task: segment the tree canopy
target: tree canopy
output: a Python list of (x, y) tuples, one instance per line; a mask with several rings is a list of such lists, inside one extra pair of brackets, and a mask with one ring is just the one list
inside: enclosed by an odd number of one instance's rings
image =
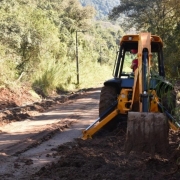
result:
[[(170, 73), (174, 72), (173, 68), (179, 66), (180, 62), (179, 55), (179, 48), (180, 46), (178, 42), (178, 38), (180, 34), (179, 28), (180, 24), (180, 1), (176, 0), (150, 0), (152, 1), (144, 0), (121, 0), (121, 4), (113, 8), (108, 17), (112, 20), (116, 20), (122, 16), (124, 17), (122, 25), (128, 30), (133, 27), (138, 31), (147, 31), (160, 36), (164, 40), (165, 54), (165, 60), (166, 58), (165, 64), (167, 69)], [(174, 58), (172, 61), (172, 57)], [(177, 76), (177, 69), (176, 74)]]
[[(78, 30), (78, 36), (77, 43), (79, 56), (80, 70), (80, 78), (83, 77), (80, 82), (88, 87), (94, 79), (103, 77), (102, 73), (107, 71), (112, 72), (111, 68), (115, 57), (115, 39), (114, 35), (119, 36), (120, 31), (113, 29), (109, 23), (107, 27), (101, 23), (94, 21), (95, 9), (91, 6), (82, 6), (78, 0), (10, 0), (1, 0), (0, 3), (0, 59), (1, 63), (0, 72), (1, 75), (0, 86), (5, 86), (13, 87), (13, 84), (17, 85), (19, 83), (27, 83), (35, 89), (41, 89), (45, 94), (60, 89), (69, 88), (69, 89), (78, 87), (76, 83), (76, 33)], [(100, 64), (98, 59), (102, 59), (102, 63)], [(86, 29), (86, 34), (81, 31)], [(102, 50), (100, 55), (100, 49)]]
[(96, 19), (107, 19), (107, 17), (109, 13), (112, 9), (113, 7), (118, 5), (120, 2), (120, 0), (80, 0), (80, 1), (83, 6), (87, 6), (88, 5), (93, 6), (96, 10)]

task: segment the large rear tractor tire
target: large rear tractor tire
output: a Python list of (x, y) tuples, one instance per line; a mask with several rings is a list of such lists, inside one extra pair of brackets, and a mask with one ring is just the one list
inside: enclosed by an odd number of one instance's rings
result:
[(102, 87), (102, 88), (100, 96), (99, 109), (99, 116), (105, 112), (113, 103), (114, 102), (117, 100), (117, 96), (118, 94), (116, 88), (111, 86), (106, 86)]
[[(116, 88), (111, 86), (104, 86), (101, 91), (100, 97), (99, 108), (99, 116), (101, 116), (106, 111), (110, 108), (117, 99), (118, 95), (118, 93)], [(117, 128), (119, 120), (119, 117), (118, 116), (114, 118), (103, 127), (102, 130), (109, 131), (107, 132), (115, 130)]]

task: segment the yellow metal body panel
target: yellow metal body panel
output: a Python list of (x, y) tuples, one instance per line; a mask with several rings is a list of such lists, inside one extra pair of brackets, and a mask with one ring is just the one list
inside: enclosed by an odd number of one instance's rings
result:
[[(120, 39), (120, 44), (121, 46), (123, 42), (129, 42), (134, 41), (135, 42), (139, 41), (141, 34), (136, 34), (138, 35), (127, 35), (123, 36), (121, 40)], [(157, 42), (161, 43), (162, 47), (163, 45), (162, 39), (158, 36), (154, 35), (153, 35), (151, 35), (150, 40), (150, 42)], [(146, 34), (148, 33), (143, 33)]]
[(128, 94), (131, 93), (132, 93), (132, 89), (122, 89), (118, 98), (118, 107), (117, 107), (119, 111), (120, 114), (127, 114), (127, 112), (131, 109), (129, 108), (132, 102), (131, 98), (129, 101), (128, 98)]
[[(101, 121), (97, 122), (92, 128), (83, 131), (83, 135), (82, 139), (85, 140), (91, 138), (97, 132), (105, 125), (115, 117), (116, 115), (121, 114), (126, 114), (131, 110), (130, 108), (132, 103), (132, 99), (128, 100), (128, 97), (129, 93), (132, 93), (132, 89), (122, 89), (120, 95), (118, 97), (118, 103), (117, 108), (108, 115)], [(159, 112), (158, 107), (157, 99), (158, 100), (156, 93), (154, 90), (149, 93), (153, 96), (150, 102), (150, 112)]]
[(152, 97), (151, 101), (150, 102), (150, 107), (149, 112), (159, 112), (158, 104), (159, 100), (159, 98), (158, 98), (156, 93), (155, 90), (151, 90), (153, 91), (150, 91), (150, 93)]

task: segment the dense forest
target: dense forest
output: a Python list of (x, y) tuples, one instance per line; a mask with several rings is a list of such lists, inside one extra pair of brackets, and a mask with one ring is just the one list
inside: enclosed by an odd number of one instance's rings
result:
[[(54, 91), (76, 89), (74, 88), (91, 87), (93, 83), (97, 83), (110, 76), (111, 76), (113, 64), (116, 56), (116, 38), (120, 37), (121, 33), (120, 29), (108, 22), (97, 22), (94, 20), (95, 14), (95, 9), (91, 6), (87, 6), (83, 7), (78, 0), (33, 0), (29, 1), (21, 0), (0, 0), (0, 32), (1, 36), (0, 43), (0, 53), (1, 67), (0, 71), (1, 75), (1, 86), (7, 86), (11, 88), (19, 85), (26, 84), (26, 86), (31, 86), (38, 91), (43, 91), (44, 94), (48, 94)], [(78, 51), (78, 71), (77, 68), (77, 49)], [(79, 81), (78, 83), (77, 74), (79, 75)]]
[(123, 29), (125, 32), (133, 28), (138, 32), (147, 31), (160, 36), (162, 38), (164, 45), (164, 57), (165, 61), (166, 75), (175, 79), (179, 76), (180, 68), (180, 46), (179, 42), (180, 34), (180, 0), (150, 0), (152, 1), (144, 0), (121, 0), (119, 5), (113, 8), (113, 9), (109, 14), (109, 19), (114, 21), (120, 19), (122, 23)]
[(83, 6), (87, 6), (88, 5), (93, 6), (96, 10), (96, 16), (95, 14), (96, 19), (100, 20), (104, 19), (102, 20), (107, 20), (107, 17), (108, 15), (114, 7), (119, 5), (120, 4), (120, 0), (80, 0), (80, 1)]
[(148, 31), (161, 36), (164, 42), (165, 66), (169, 77), (178, 77), (180, 64), (179, 62), (180, 52), (179, 48), (180, 26), (180, 2), (176, 0), (154, 0), (150, 2), (146, 0), (142, 2), (141, 0), (125, 0), (107, 1), (99, 1), (95, 0), (89, 1), (81, 0), (32, 0), (28, 1), (24, 0), (0, 0), (0, 55), (1, 65), (0, 69), (1, 77), (0, 83), (1, 87), (8, 87), (12, 89), (18, 86), (29, 86), (37, 91), (41, 91), (47, 95), (55, 91), (62, 90), (69, 90), (79, 88), (92, 87), (94, 83), (102, 82), (111, 76), (118, 46), (116, 42), (118, 39), (132, 28), (137, 32), (142, 31)]

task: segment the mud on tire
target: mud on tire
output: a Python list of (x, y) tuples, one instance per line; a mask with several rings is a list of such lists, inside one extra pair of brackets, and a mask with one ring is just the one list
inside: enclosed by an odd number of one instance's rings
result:
[(113, 102), (117, 100), (117, 91), (115, 87), (109, 86), (104, 86), (101, 91), (100, 97), (99, 108), (99, 116), (103, 113), (111, 106)]
[[(111, 86), (104, 86), (101, 91), (99, 106), (99, 115), (101, 115), (114, 103), (117, 99), (118, 94), (116, 88)], [(117, 125), (119, 121), (119, 117), (118, 116), (114, 118), (109, 122), (102, 128), (102, 131), (112, 131), (116, 129), (117, 127)]]

